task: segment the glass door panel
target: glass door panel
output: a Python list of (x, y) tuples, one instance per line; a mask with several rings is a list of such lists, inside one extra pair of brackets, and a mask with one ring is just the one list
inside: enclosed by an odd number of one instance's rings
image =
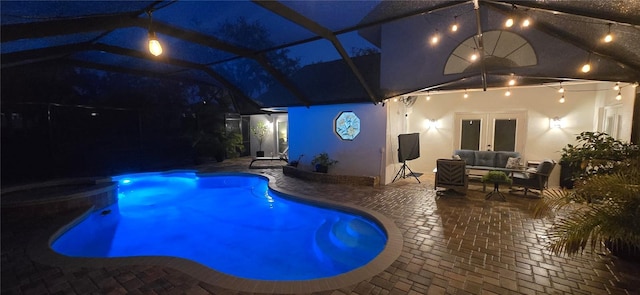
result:
[(460, 142), (461, 140), (460, 148), (462, 149), (475, 150), (479, 150), (480, 145), (481, 127), (481, 120), (462, 120), (461, 125), (461, 133)]
[(526, 111), (518, 111), (520, 112), (502, 113), (455, 113), (455, 127), (456, 133), (454, 139), (454, 149), (484, 150), (507, 151), (517, 151), (524, 154), (524, 140), (526, 137)]
[(277, 133), (278, 139), (277, 137), (278, 147), (278, 153), (284, 153), (288, 146), (288, 122), (286, 121), (278, 121), (277, 125), (278, 131), (277, 129)]
[(494, 130), (493, 151), (515, 151), (516, 139), (516, 135), (517, 119), (496, 119), (494, 122)]

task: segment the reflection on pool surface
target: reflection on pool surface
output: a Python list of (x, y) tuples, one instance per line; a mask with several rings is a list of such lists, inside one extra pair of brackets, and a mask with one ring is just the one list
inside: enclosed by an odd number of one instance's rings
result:
[(196, 176), (192, 171), (166, 174), (137, 174), (114, 177), (119, 183), (119, 203), (92, 213), (53, 242), (52, 248), (61, 254), (78, 257), (171, 256), (184, 258), (198, 262), (218, 271), (243, 278), (266, 280), (302, 280), (328, 277), (344, 273), (364, 265), (378, 255), (385, 246), (387, 238), (383, 231), (373, 222), (361, 216), (294, 201), (268, 189), (266, 177), (248, 174), (230, 174), (211, 176)]

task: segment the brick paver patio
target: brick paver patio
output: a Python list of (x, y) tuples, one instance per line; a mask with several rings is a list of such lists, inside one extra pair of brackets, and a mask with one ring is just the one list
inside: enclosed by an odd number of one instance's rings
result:
[[(422, 175), (420, 185), (411, 177), (389, 185), (377, 188), (308, 182), (284, 176), (279, 168), (248, 169), (250, 159), (244, 158), (197, 167), (202, 171), (248, 171), (256, 173), (266, 173), (277, 179), (278, 186), (293, 192), (316, 195), (331, 200), (358, 205), (380, 212), (395, 221), (404, 238), (404, 248), (400, 257), (386, 270), (369, 279), (342, 289), (325, 291), (316, 294), (588, 294), (640, 294), (640, 264), (623, 261), (606, 253), (586, 254), (575, 257), (560, 257), (551, 255), (544, 248), (549, 220), (531, 218), (531, 208), (536, 200), (506, 193), (507, 201), (485, 200), (480, 186), (471, 186), (467, 196), (436, 196), (430, 175)], [(33, 219), (2, 220), (2, 294), (248, 294), (231, 290), (226, 290), (197, 280), (181, 272), (165, 266), (78, 267), (72, 271), (32, 260), (27, 252), (34, 237), (42, 233), (44, 229), (59, 221), (72, 219), (77, 212), (61, 216)]]

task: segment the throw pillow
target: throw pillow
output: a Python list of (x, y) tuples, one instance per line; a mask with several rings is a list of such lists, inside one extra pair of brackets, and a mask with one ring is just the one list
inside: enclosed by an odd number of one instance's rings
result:
[(457, 160), (461, 160), (461, 159), (460, 155), (459, 155), (456, 154), (452, 156), (452, 159)]
[(514, 169), (518, 167), (520, 162), (520, 158), (509, 157), (506, 164), (505, 168), (510, 169)]

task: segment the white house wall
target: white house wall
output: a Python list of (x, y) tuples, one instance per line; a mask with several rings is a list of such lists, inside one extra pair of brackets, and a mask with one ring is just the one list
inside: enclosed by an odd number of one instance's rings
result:
[[(381, 176), (384, 172), (382, 168), (384, 159), (383, 151), (386, 143), (386, 110), (381, 105), (367, 104), (348, 104), (302, 107), (292, 107), (288, 108), (289, 132), (289, 158), (293, 160), (303, 155), (299, 167), (300, 169), (313, 170), (310, 163), (314, 155), (324, 152), (328, 153), (330, 158), (340, 161), (329, 168), (329, 173), (334, 174), (368, 176)], [(334, 119), (343, 111), (353, 111), (360, 119), (361, 131), (354, 140), (341, 140), (334, 131)]]
[[(462, 92), (443, 94), (431, 93), (431, 100), (427, 101), (425, 96), (421, 96), (407, 112), (402, 102), (389, 101), (389, 129), (400, 131), (390, 135), (387, 145), (388, 150), (397, 150), (397, 134), (420, 132), (421, 158), (406, 162), (414, 172), (432, 173), (437, 158), (450, 158), (454, 149), (454, 117), (457, 112), (472, 113), (480, 113), (526, 111), (527, 129), (523, 161), (548, 159), (559, 161), (561, 149), (569, 143), (575, 144), (575, 136), (583, 131), (596, 131), (598, 122), (597, 101), (599, 96), (607, 97), (601, 104), (610, 104), (621, 103), (625, 104), (625, 110), (633, 110), (633, 91), (632, 87), (623, 88), (623, 101), (615, 101), (616, 92), (610, 89), (614, 83), (605, 82), (564, 86), (566, 102), (562, 104), (558, 102), (560, 95), (555, 87), (546, 86), (514, 88), (510, 97), (504, 96), (505, 89), (482, 91), (469, 91), (469, 98), (464, 99)], [(630, 138), (632, 111), (625, 111), (623, 117), (625, 137)], [(398, 170), (401, 166), (394, 157), (390, 162), (397, 161), (389, 165), (386, 181), (390, 182), (393, 177), (392, 173)], [(550, 129), (548, 120), (555, 117), (562, 118), (564, 126), (560, 129)], [(550, 179), (550, 186), (559, 186), (560, 167), (556, 166)], [(422, 125), (426, 119), (437, 119), (439, 127), (428, 129)], [(403, 125), (407, 125), (406, 129), (395, 127)]]

